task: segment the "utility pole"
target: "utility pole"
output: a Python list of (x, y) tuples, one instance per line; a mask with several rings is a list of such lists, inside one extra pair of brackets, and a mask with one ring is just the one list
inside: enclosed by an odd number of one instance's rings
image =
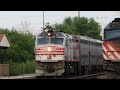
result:
[(80, 17), (80, 11), (78, 11), (78, 17)]
[(43, 31), (44, 29), (44, 10), (43, 12)]

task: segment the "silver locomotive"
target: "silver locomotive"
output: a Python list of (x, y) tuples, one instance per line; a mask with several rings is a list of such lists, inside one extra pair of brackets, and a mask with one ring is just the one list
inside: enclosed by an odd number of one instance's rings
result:
[(66, 75), (73, 74), (89, 74), (95, 71), (95, 70), (102, 69), (103, 65), (102, 52), (102, 41), (86, 37), (78, 35), (72, 35), (59, 31), (53, 30), (49, 29), (51, 30), (46, 30), (36, 36), (35, 47), (35, 60), (37, 64), (36, 71), (36, 75), (39, 76), (60, 76), (64, 74)]

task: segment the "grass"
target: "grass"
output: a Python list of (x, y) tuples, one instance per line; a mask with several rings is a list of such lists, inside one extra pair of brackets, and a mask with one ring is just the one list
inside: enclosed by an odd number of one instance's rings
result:
[(28, 61), (24, 63), (12, 63), (11, 61), (9, 69), (10, 67), (9, 71), (10, 69), (9, 73), (10, 71), (10, 76), (20, 75), (25, 74), (35, 73), (35, 69), (36, 65), (34, 60), (32, 61)]

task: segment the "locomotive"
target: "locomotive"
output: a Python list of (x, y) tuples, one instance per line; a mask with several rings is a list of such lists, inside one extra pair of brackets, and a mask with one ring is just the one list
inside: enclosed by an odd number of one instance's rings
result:
[(36, 36), (35, 47), (35, 60), (37, 64), (36, 71), (36, 76), (55, 76), (70, 75), (70, 74), (74, 75), (89, 74), (93, 73), (98, 70), (102, 70), (103, 66), (103, 61), (102, 46), (102, 42), (101, 40), (93, 39), (88, 37), (77, 35), (71, 35), (67, 33), (64, 33), (64, 32), (52, 29), (46, 29), (41, 33), (40, 33)]
[(116, 71), (119, 73), (120, 73), (120, 18), (116, 18), (108, 24), (104, 29), (103, 33), (102, 37), (103, 35), (102, 39), (103, 37), (103, 53), (104, 63), (106, 67), (107, 70), (108, 68)]

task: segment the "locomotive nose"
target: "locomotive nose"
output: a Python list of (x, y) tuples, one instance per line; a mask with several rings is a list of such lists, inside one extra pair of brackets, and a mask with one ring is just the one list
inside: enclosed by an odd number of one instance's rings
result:
[(50, 73), (55, 71), (55, 68), (53, 66), (49, 65), (46, 67), (46, 71)]
[(51, 47), (48, 47), (48, 51), (51, 51)]

